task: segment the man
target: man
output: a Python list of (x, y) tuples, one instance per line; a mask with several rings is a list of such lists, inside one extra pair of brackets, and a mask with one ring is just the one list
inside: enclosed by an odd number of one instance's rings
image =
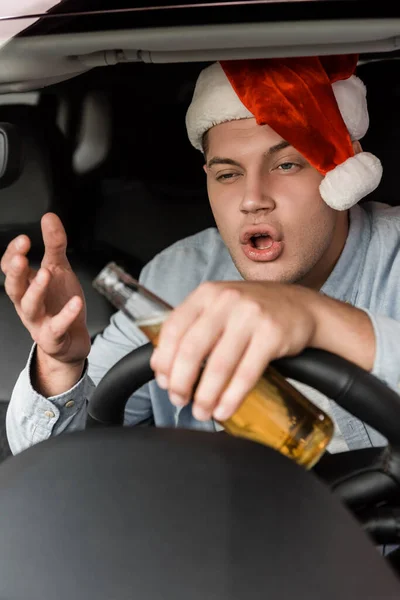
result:
[[(134, 425), (153, 416), (156, 425), (219, 430), (217, 422), (232, 414), (270, 361), (281, 356), (295, 354), (309, 346), (334, 352), (370, 371), (398, 390), (400, 378), (400, 303), (397, 298), (397, 284), (400, 273), (400, 210), (372, 203), (361, 208), (356, 203), (377, 187), (382, 174), (379, 159), (362, 151), (359, 141), (369, 127), (364, 85), (354, 76), (357, 56), (278, 59), (216, 63), (201, 73), (186, 119), (190, 143), (204, 152), (209, 198), (219, 231), (211, 229), (176, 243), (153, 259), (140, 274), (142, 283), (177, 308), (163, 327), (159, 345), (151, 360), (157, 379), (134, 395), (127, 404), (126, 424)], [(95, 385), (116, 362), (134, 348), (146, 342), (145, 336), (120, 312), (90, 348), (83, 295), (65, 256), (66, 236), (57, 216), (44, 215), (42, 225), (46, 250), (40, 271), (33, 274), (26, 258), (30, 241), (22, 235), (11, 243), (2, 260), (7, 292), (35, 343), (28, 362), (15, 387), (7, 416), (8, 439), (14, 453), (55, 434), (84, 427), (87, 401)], [(334, 416), (337, 427), (331, 450), (336, 451), (385, 443), (383, 437), (317, 393), (311, 397)], [(208, 362), (191, 404), (189, 400), (204, 357)]]

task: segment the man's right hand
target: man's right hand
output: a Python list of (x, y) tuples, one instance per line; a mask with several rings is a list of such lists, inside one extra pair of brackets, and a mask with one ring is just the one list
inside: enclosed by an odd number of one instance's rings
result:
[(56, 395), (66, 391), (78, 381), (81, 375), (85, 361), (90, 349), (90, 338), (86, 324), (86, 310), (83, 292), (66, 256), (67, 238), (64, 228), (59, 218), (55, 214), (49, 213), (43, 216), (41, 223), (45, 250), (41, 266), (38, 272), (32, 269), (26, 256), (30, 248), (30, 239), (24, 235), (19, 236), (10, 243), (1, 260), (1, 269), (6, 274), (5, 288), (22, 322), (29, 332), (37, 345), (36, 388), (46, 396)]

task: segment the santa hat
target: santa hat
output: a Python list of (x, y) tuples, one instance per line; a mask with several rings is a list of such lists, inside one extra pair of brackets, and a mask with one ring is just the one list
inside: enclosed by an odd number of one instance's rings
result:
[(369, 124), (365, 86), (359, 78), (354, 75), (358, 57), (354, 55), (341, 56), (225, 61), (214, 64), (202, 71), (197, 82), (193, 98), (186, 117), (187, 130), (190, 141), (195, 148), (202, 150), (203, 135), (212, 127), (228, 121), (250, 118), (255, 118), (258, 125), (268, 125), (302, 154), (324, 177), (320, 185), (320, 195), (328, 205), (337, 210), (346, 210), (370, 193), (378, 186), (382, 176), (382, 166), (378, 158), (367, 152), (354, 153), (352, 142), (360, 140), (366, 134)]

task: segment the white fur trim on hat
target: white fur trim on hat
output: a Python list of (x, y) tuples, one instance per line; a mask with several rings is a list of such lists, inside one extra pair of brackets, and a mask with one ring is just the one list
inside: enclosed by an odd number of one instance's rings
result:
[(382, 176), (382, 166), (380, 161), (377, 157), (370, 153), (364, 152), (360, 152), (335, 168), (326, 174), (325, 178), (321, 182), (319, 190), (322, 198), (331, 208), (340, 211), (346, 210), (350, 208), (378, 187)]
[(202, 151), (202, 140), (204, 133), (213, 127), (224, 122), (248, 118), (253, 118), (252, 114), (242, 103), (232, 87), (220, 64), (214, 63), (201, 72), (196, 85), (192, 101), (187, 112), (186, 119), (186, 124), (188, 136), (191, 143), (196, 149)]
[(332, 84), (332, 88), (340, 111), (345, 124), (353, 141), (357, 141), (363, 138), (367, 131), (369, 126), (369, 119), (366, 96), (366, 88), (363, 82), (357, 77), (353, 75), (349, 78), (345, 80), (340, 80)]
[[(188, 136), (191, 143), (196, 149), (202, 151), (202, 140), (204, 133), (214, 126), (225, 122), (253, 117), (252, 113), (244, 106), (232, 87), (220, 64), (216, 62), (201, 72), (197, 81), (192, 101), (186, 114), (186, 124)], [(360, 140), (368, 130), (369, 120), (366, 98), (366, 88), (362, 81), (356, 76), (352, 76), (348, 79), (335, 82), (332, 87), (341, 114), (352, 140)]]

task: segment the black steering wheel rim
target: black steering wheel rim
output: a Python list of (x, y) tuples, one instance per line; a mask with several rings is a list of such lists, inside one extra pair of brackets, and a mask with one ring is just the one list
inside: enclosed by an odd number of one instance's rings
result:
[[(388, 440), (388, 446), (373, 453), (371, 462), (365, 464), (365, 456), (359, 461), (342, 461), (343, 466), (329, 484), (345, 503), (355, 511), (390, 501), (400, 502), (400, 413), (400, 396), (379, 379), (356, 365), (336, 355), (322, 350), (307, 349), (298, 356), (279, 359), (272, 364), (284, 376), (306, 384), (334, 400), (343, 408), (381, 433)], [(150, 359), (153, 349), (152, 344), (146, 344), (130, 353), (117, 363), (106, 375), (96, 389), (88, 405), (87, 427), (102, 426), (123, 426), (125, 406), (130, 396), (138, 389), (153, 379), (154, 375), (150, 365)], [(357, 452), (349, 452), (347, 456), (354, 454), (357, 458)]]

